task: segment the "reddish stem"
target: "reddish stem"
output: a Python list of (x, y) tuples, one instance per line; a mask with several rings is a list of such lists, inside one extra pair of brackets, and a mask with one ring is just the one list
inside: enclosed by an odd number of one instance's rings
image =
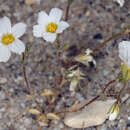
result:
[(119, 33), (114, 35), (113, 36), (107, 39), (102, 43), (100, 45), (93, 49), (93, 52), (99, 51), (101, 47), (102, 49), (106, 44), (108, 42), (121, 36), (125, 34), (123, 33)]
[(69, 1), (66, 8), (65, 19), (66, 22), (68, 19), (69, 14), (70, 6), (71, 5)]
[(27, 77), (26, 70), (26, 66), (25, 68), (24, 61), (25, 57), (24, 53), (22, 54), (23, 58), (23, 65), (22, 66), (24, 78), (26, 84), (27, 90), (30, 94), (30, 88), (29, 81)]
[(82, 110), (84, 108), (96, 100), (101, 96), (102, 93), (103, 94), (110, 85), (115, 82), (118, 78), (116, 78), (116, 79), (111, 81), (106, 84), (104, 89), (101, 91), (99, 95), (98, 95), (91, 100), (87, 103), (77, 110), (78, 111)]

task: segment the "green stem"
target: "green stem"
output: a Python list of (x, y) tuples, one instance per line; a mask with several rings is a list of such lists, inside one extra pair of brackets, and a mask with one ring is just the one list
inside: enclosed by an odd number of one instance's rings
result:
[(116, 103), (118, 103), (120, 99), (121, 94), (122, 94), (125, 89), (127, 85), (127, 81), (124, 81), (123, 83), (123, 87), (120, 91), (118, 95)]

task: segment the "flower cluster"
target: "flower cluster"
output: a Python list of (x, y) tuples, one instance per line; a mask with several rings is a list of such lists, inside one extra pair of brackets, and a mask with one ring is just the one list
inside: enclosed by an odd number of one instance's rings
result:
[[(0, 35), (0, 62), (7, 62), (9, 59), (11, 55), (11, 51), (12, 52), (16, 53), (20, 55), (25, 51), (25, 47), (24, 43), (20, 40), (18, 39), (22, 36), (23, 36), (26, 30), (26, 24), (22, 23), (23, 22), (18, 23), (13, 26), (11, 26), (11, 22), (9, 18), (8, 17), (4, 17), (0, 19), (0, 30), (1, 28)], [(34, 25), (33, 30), (33, 35), (36, 37), (42, 37), (48, 42), (49, 42), (53, 43), (56, 39), (57, 34), (58, 34), (62, 33), (65, 29), (69, 27), (69, 25), (68, 23), (64, 21), (60, 21), (62, 16), (62, 10), (61, 10), (57, 8), (52, 8), (48, 16), (44, 11), (39, 12), (38, 19), (38, 25)]]

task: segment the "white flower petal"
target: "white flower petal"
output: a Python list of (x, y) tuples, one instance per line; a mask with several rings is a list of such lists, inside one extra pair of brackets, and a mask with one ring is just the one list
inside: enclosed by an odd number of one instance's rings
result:
[(53, 8), (53, 10), (52, 8), (49, 14), (49, 16), (53, 21), (51, 22), (55, 22), (58, 23), (60, 20), (62, 16), (62, 10), (57, 8)]
[(58, 26), (58, 28), (56, 32), (57, 33), (62, 33), (65, 29), (69, 27), (69, 24), (67, 22), (61, 21)]
[(109, 116), (109, 120), (113, 121), (114, 120), (117, 118), (118, 114), (119, 113), (113, 112), (115, 113), (111, 113)]
[(130, 41), (123, 41), (119, 43), (119, 55), (120, 59), (124, 62), (124, 64), (128, 65), (129, 68), (130, 66)]
[(33, 28), (33, 35), (36, 37), (42, 37), (42, 36), (44, 29), (45, 28), (43, 28), (39, 25), (34, 25)]
[(48, 42), (49, 42), (53, 43), (56, 39), (56, 34), (55, 33), (53, 34), (54, 33), (49, 33), (45, 32), (44, 34), (43, 32), (43, 38)]
[(11, 55), (11, 53), (8, 47), (1, 44), (3, 43), (0, 43), (0, 44), (0, 62), (7, 62), (9, 59)]
[(22, 23), (19, 23), (15, 24), (12, 28), (12, 34), (17, 38), (21, 37), (25, 32), (26, 30), (26, 24)]
[(42, 25), (46, 26), (45, 25), (49, 23), (49, 17), (46, 12), (42, 11), (40, 13), (39, 11), (38, 18), (38, 24)]
[(11, 22), (9, 18), (5, 16), (6, 17), (1, 18), (0, 21), (0, 37), (2, 34), (11, 33)]
[(25, 46), (23, 42), (21, 40), (17, 39), (13, 42), (13, 43), (9, 45), (9, 49), (13, 52), (18, 54), (21, 55), (23, 51), (24, 53), (25, 50)]

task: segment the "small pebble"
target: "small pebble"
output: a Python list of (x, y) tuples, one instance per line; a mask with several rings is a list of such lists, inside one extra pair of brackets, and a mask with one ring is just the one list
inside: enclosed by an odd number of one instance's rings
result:
[(107, 130), (107, 128), (108, 127), (104, 126), (99, 129), (101, 130)]
[[(65, 117), (64, 122), (67, 126), (74, 128), (84, 128), (100, 125), (108, 118), (108, 112), (111, 107), (111, 105), (116, 101), (114, 100), (108, 100), (106, 101), (96, 101), (90, 104), (81, 111), (74, 112), (70, 113), (67, 113)], [(89, 101), (85, 100), (84, 101), (77, 105), (77, 109), (79, 108), (88, 102)]]
[(93, 38), (93, 39), (97, 39), (98, 40), (99, 38), (99, 40), (104, 38), (103, 37), (101, 33), (98, 33), (94, 35)]
[(32, 121), (31, 119), (25, 118), (23, 119), (24, 121), (25, 126), (27, 126), (31, 125)]
[(1, 107), (3, 108), (0, 108), (0, 112), (4, 112), (6, 110), (5, 107)]
[(3, 77), (0, 77), (0, 84), (4, 84), (7, 83), (7, 79)]
[(2, 91), (0, 91), (0, 100), (2, 100), (6, 98), (5, 93)]

